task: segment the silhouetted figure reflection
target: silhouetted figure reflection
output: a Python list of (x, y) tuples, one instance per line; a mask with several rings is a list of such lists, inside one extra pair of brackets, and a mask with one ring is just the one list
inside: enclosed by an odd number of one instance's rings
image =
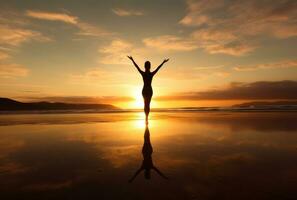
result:
[(146, 124), (148, 124), (148, 117), (150, 110), (150, 104), (152, 96), (153, 96), (152, 83), (153, 76), (157, 73), (164, 63), (165, 63), (170, 60), (169, 59), (165, 59), (153, 72), (150, 71), (151, 65), (152, 64), (148, 61), (145, 62), (145, 71), (142, 71), (136, 63), (132, 57), (133, 56), (128, 56), (128, 58), (132, 61), (134, 65), (142, 76), (144, 84), (142, 91), (142, 95), (144, 99), (144, 110), (146, 117)]
[(129, 181), (130, 182), (132, 182), (143, 169), (144, 171), (144, 176), (146, 179), (150, 179), (151, 175), (151, 169), (155, 170), (160, 176), (166, 179), (168, 179), (153, 163), (152, 157), (153, 149), (150, 140), (150, 134), (148, 126), (147, 125), (145, 130), (144, 137), (144, 142), (142, 150), (143, 160), (142, 164), (138, 170), (137, 170), (133, 176)]

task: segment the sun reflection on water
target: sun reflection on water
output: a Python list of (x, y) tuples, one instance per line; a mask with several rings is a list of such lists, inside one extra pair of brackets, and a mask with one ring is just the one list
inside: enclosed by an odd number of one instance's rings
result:
[[(146, 127), (145, 118), (145, 114), (142, 112), (138, 112), (135, 117), (135, 120), (133, 120), (133, 126), (138, 129), (144, 129)], [(151, 119), (151, 115), (149, 118), (149, 127), (154, 127), (154, 126), (156, 122), (155, 120)]]

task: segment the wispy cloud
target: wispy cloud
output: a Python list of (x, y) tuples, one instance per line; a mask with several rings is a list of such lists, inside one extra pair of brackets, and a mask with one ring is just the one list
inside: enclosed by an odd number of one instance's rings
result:
[(241, 56), (253, 51), (257, 46), (243, 41), (236, 40), (225, 42), (221, 41), (215, 41), (212, 36), (212, 40), (206, 40), (202, 41), (202, 40), (195, 37), (191, 36), (187, 38), (183, 37), (179, 37), (172, 35), (165, 35), (149, 38), (143, 39), (144, 44), (148, 47), (154, 48), (158, 50), (165, 51), (192, 51), (201, 48), (207, 52), (211, 54), (226, 54), (234, 56)]
[(39, 11), (27, 10), (25, 14), (26, 16), (37, 19), (44, 20), (54, 21), (58, 21), (72, 25), (78, 28), (79, 30), (78, 35), (89, 36), (96, 36), (98, 37), (103, 36), (110, 35), (114, 34), (110, 32), (101, 27), (90, 24), (85, 22), (81, 20), (77, 16), (71, 15), (64, 13), (51, 12)]
[(25, 42), (27, 42), (33, 40), (37, 41), (46, 42), (51, 41), (51, 39), (50, 38), (45, 36), (39, 32), (38, 31), (34, 31), (26, 28), (16, 27), (8, 25), (4, 25), (0, 24), (0, 44), (5, 45), (17, 46)]
[(28, 69), (20, 65), (14, 64), (10, 64), (0, 63), (0, 78), (5, 78), (22, 77), (27, 76), (29, 71)]
[[(187, 0), (187, 14), (178, 22), (185, 27), (191, 27), (195, 29), (188, 38), (179, 38), (179, 41), (190, 41), (197, 47), (202, 48), (207, 52), (211, 54), (221, 53), (236, 56), (241, 56), (249, 53), (256, 49), (259, 44), (255, 44), (256, 38), (267, 36), (279, 39), (287, 38), (297, 36), (297, 26), (295, 25), (297, 18), (297, 5), (296, 1), (288, 0), (271, 2), (269, 1), (258, 1), (254, 0), (244, 2), (240, 1), (234, 2), (227, 2), (223, 0)], [(176, 48), (179, 50), (192, 50), (197, 48), (188, 48), (190, 49)], [(155, 45), (155, 47), (164, 48), (165, 44), (160, 45)]]
[(285, 61), (281, 61), (272, 63), (261, 64), (255, 65), (241, 66), (237, 66), (233, 68), (234, 70), (239, 71), (254, 71), (264, 69), (277, 69), (286, 68), (297, 67), (297, 60), (283, 60)]
[(225, 67), (223, 65), (219, 65), (217, 66), (212, 66), (206, 67), (208, 66), (196, 67), (185, 67), (187, 66), (171, 68), (170, 67), (165, 69), (167, 70), (162, 71), (163, 77), (162, 75), (161, 79), (170, 79), (174, 81), (177, 80), (191, 80), (195, 81), (200, 80), (206, 80), (206, 79), (214, 77), (219, 79), (223, 79), (229, 76), (230, 76), (230, 72), (227, 70), (221, 68)]
[(195, 31), (191, 34), (192, 40), (193, 40), (200, 44), (201, 47), (207, 52), (211, 54), (225, 54), (229, 55), (238, 56), (244, 55), (252, 51), (256, 48), (256, 45), (255, 45), (249, 41), (246, 41), (240, 38), (239, 38), (237, 34), (229, 30), (221, 30), (209, 29), (205, 28), (207, 29), (203, 29)]
[(132, 55), (136, 56), (140, 54), (145, 51), (143, 48), (139, 48), (134, 46), (134, 44), (126, 40), (120, 39), (114, 39), (108, 44), (102, 47), (99, 47), (98, 51), (101, 55), (98, 61), (99, 63), (108, 64), (128, 64), (129, 60), (127, 59), (127, 55)]
[(114, 33), (110, 32), (103, 28), (89, 24), (90, 23), (81, 22), (81, 21), (77, 24), (75, 25), (81, 30), (76, 34), (84, 36), (93, 36), (98, 37), (105, 36), (114, 35)]
[(214, 0), (187, 0), (187, 9), (188, 11), (185, 17), (182, 18), (179, 23), (188, 26), (199, 26), (208, 23), (208, 24), (213, 22), (213, 20), (208, 14), (208, 12), (210, 12), (216, 9), (221, 7), (223, 5), (223, 1), (221, 0), (218, 1)]
[(55, 13), (51, 12), (37, 11), (27, 10), (25, 14), (25, 15), (33, 18), (46, 20), (55, 21), (61, 21), (67, 23), (73, 24), (77, 24), (78, 22), (78, 18), (74, 16), (63, 13)]
[(0, 51), (0, 61), (6, 60), (6, 59), (10, 57), (6, 52)]
[(14, 62), (12, 53), (16, 51), (20, 45), (31, 41), (46, 42), (52, 41), (52, 39), (46, 36), (40, 32), (32, 29), (30, 22), (26, 20), (24, 20), (20, 14), (15, 12), (3, 11), (0, 15), (0, 78), (7, 78), (24, 77), (28, 75), (29, 71), (27, 68)]
[(202, 66), (194, 67), (195, 70), (209, 70), (218, 69), (224, 67), (224, 65), (218, 65), (214, 66)]
[(196, 42), (192, 40), (188, 40), (183, 38), (171, 35), (163, 35), (165, 36), (161, 36), (152, 38), (145, 38), (143, 41), (146, 46), (149, 47), (157, 48), (157, 49), (165, 51), (190, 51), (198, 48), (199, 47)]
[(234, 41), (234, 42), (223, 44), (209, 44), (204, 47), (207, 52), (211, 54), (216, 54), (220, 53), (225, 54), (236, 56), (239, 56), (244, 55), (252, 51), (257, 47), (246, 43), (243, 43), (238, 41)]
[[(243, 35), (248, 35), (269, 34), (275, 36), (288, 37), (297, 35), (296, 26), (293, 26), (297, 18), (296, 7), (297, 9), (297, 4), (295, 0), (274, 1), (274, 2), (262, 0), (261, 1), (255, 0), (241, 2), (243, 1), (236, 1), (226, 2), (223, 0), (187, 0), (188, 12), (185, 17), (180, 20), (180, 24), (187, 26), (193, 26), (198, 27), (202, 25), (207, 26), (201, 30), (207, 30), (210, 32), (214, 30), (220, 30), (224, 35), (224, 32), (235, 33), (240, 34), (239, 38)], [(279, 35), (279, 30), (285, 28)], [(289, 34), (285, 34), (286, 31)]]
[(114, 71), (111, 73), (110, 69), (105, 69), (102, 67), (92, 67), (94, 68), (89, 68), (81, 72), (74, 72), (70, 74), (68, 74), (68, 81), (66, 81), (70, 84), (81, 85), (90, 85), (103, 88), (106, 87), (112, 87), (116, 85), (118, 86), (123, 84), (130, 74), (122, 71)]
[(88, 69), (86, 72), (78, 74), (70, 74), (69, 76), (72, 82), (75, 83), (79, 83), (79, 84), (83, 83), (96, 82), (98, 85), (98, 82), (103, 83), (101, 82), (109, 78), (110, 76), (108, 73), (103, 70), (99, 68), (90, 68), (92, 69)]
[(112, 9), (112, 12), (117, 15), (122, 17), (131, 16), (141, 16), (145, 14), (141, 11), (133, 10), (129, 9), (115, 8), (116, 9)]

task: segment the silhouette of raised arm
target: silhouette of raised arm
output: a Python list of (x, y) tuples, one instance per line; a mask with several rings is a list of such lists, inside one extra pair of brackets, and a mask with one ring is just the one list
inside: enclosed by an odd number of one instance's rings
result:
[(168, 177), (163, 174), (157, 167), (153, 166), (152, 169), (154, 169), (159, 175), (165, 179), (168, 179)]
[(134, 60), (132, 56), (127, 56), (133, 63), (135, 67), (136, 67), (139, 72), (139, 73), (143, 74), (145, 72), (142, 71)]
[(165, 63), (169, 61), (169, 59), (165, 59), (152, 73), (154, 74), (152, 75), (155, 75), (163, 65)]
[(142, 165), (129, 180), (130, 184), (132, 182), (143, 169)]

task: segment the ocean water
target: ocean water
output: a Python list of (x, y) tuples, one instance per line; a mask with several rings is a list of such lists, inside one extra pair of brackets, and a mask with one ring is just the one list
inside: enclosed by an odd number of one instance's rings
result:
[[(179, 199), (295, 199), (297, 184), (297, 112), (191, 112), (155, 112), (151, 114), (148, 128), (145, 127), (143, 114), (138, 112), (120, 113), (30, 114), (7, 114), (0, 115), (0, 199), (128, 199)], [(138, 174), (132, 181), (132, 177), (139, 170)]]

